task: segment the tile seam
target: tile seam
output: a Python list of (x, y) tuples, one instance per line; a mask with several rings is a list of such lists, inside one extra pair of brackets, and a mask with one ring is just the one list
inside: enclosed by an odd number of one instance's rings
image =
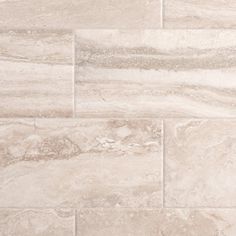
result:
[[(151, 210), (149, 211), (157, 210), (161, 210), (164, 208), (160, 206), (160, 207), (141, 208), (135, 207), (131, 207), (115, 208), (117, 207), (105, 208), (93, 207), (89, 208), (89, 207), (84, 208), (80, 208), (79, 211), (88, 210), (96, 210), (111, 211), (115, 210), (119, 211), (132, 210)], [(44, 207), (40, 208), (36, 207), (0, 207), (0, 211), (3, 210), (57, 210), (61, 209), (70, 210), (74, 210), (77, 208), (58, 207)], [(196, 210), (213, 209), (218, 210), (229, 209), (236, 210), (236, 206), (230, 207), (216, 207), (202, 206), (190, 207), (192, 206), (180, 207), (175, 207), (165, 206), (164, 210), (165, 209), (189, 209)], [(78, 212), (78, 210), (75, 211)]]
[(160, 11), (160, 19), (161, 23), (160, 26), (161, 24), (161, 29), (164, 29), (164, 0), (160, 0), (160, 6), (161, 4)]
[(77, 209), (74, 210), (75, 217), (74, 221), (75, 219), (74, 225), (75, 223), (74, 228), (74, 236), (77, 236)]
[[(200, 120), (198, 119), (211, 120), (236, 120), (236, 117), (154, 117), (150, 116), (144, 117), (134, 117), (136, 116), (128, 117), (118, 117), (114, 116), (110, 117), (100, 117), (94, 116), (96, 117), (81, 117), (79, 118), (82, 119), (88, 120), (91, 119), (99, 120), (110, 119), (124, 120), (129, 119), (137, 120), (146, 119), (156, 119), (161, 120), (165, 119), (166, 120), (179, 119)], [(0, 117), (0, 120), (24, 120), (22, 119), (28, 120), (32, 120), (37, 119), (35, 120), (50, 119), (48, 120), (57, 119), (77, 119), (80, 117), (75, 116), (76, 117)]]
[(166, 121), (162, 120), (162, 207), (165, 208), (165, 122)]
[(72, 96), (73, 102), (72, 100), (73, 112), (73, 117), (74, 119), (76, 117), (75, 112), (76, 114), (76, 109), (75, 105), (76, 107), (75, 98), (76, 100), (75, 95), (76, 97), (75, 92), (75, 72), (76, 68), (75, 57), (76, 57), (75, 44), (76, 37), (75, 34), (75, 30), (73, 30), (72, 33), (73, 37), (72, 48), (72, 52), (73, 68), (72, 83)]

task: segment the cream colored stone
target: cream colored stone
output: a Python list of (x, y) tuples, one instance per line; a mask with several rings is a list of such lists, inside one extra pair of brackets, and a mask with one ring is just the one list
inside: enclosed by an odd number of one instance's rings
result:
[[(90, 119), (86, 120), (80, 119), (36, 119), (35, 123), (31, 120), (1, 120), (0, 125), (0, 207), (106, 207), (162, 207), (162, 121), (147, 119), (137, 120), (133, 119), (127, 120), (115, 120), (110, 119), (98, 120)], [(125, 136), (120, 135), (122, 128), (126, 132)]]
[(225, 120), (221, 119), (217, 120), (191, 120), (182, 119), (178, 120), (169, 120), (165, 122), (165, 204), (169, 207), (236, 207), (236, 188), (235, 184), (236, 180), (236, 162), (235, 158), (236, 154), (236, 120)]
[(100, 0), (49, 0), (38, 0), (34, 1), (30, 0), (0, 0), (0, 8), (1, 12), (0, 17), (0, 28), (56, 28), (54, 29), (62, 28), (71, 29), (92, 27), (93, 28), (159, 28), (161, 25), (161, 0)]
[(75, 218), (74, 211), (65, 209), (52, 210), (46, 209), (0, 209), (0, 235), (3, 236), (64, 236), (75, 236), (74, 232), (75, 228), (74, 224)]
[(82, 210), (78, 212), (77, 223), (77, 235), (90, 236), (107, 236), (111, 235), (116, 236), (121, 236), (125, 235), (130, 236), (136, 235), (137, 236), (206, 236), (234, 236), (236, 233), (236, 211), (233, 209), (191, 209), (173, 209), (151, 210), (139, 210), (135, 209), (119, 210)]
[(180, 28), (192, 28), (196, 29), (209, 28), (236, 28), (236, 13), (235, 15), (236, 7), (236, 2), (233, 0), (186, 0), (188, 1), (182, 0), (165, 0), (163, 10), (164, 8), (164, 27), (173, 29)]
[(161, 117), (165, 118), (172, 117), (236, 117), (236, 60), (235, 53), (236, 45), (235, 41), (236, 31), (232, 30), (147, 30), (143, 31), (137, 30), (78, 30), (76, 34), (76, 113), (78, 117)]
[(73, 105), (72, 82), (73, 71), (72, 62), (72, 36), (71, 32), (59, 31), (27, 30), (19, 30), (15, 31), (0, 31), (0, 108), (0, 117), (68, 117), (72, 116)]

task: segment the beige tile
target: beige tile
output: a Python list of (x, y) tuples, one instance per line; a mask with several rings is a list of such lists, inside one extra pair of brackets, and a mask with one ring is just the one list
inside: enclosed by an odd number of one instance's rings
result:
[(236, 2), (233, 0), (187, 0), (189, 1), (183, 0), (164, 0), (164, 26), (168, 28), (236, 28), (236, 13), (235, 15), (236, 7)]
[(76, 112), (79, 117), (202, 117), (236, 117), (236, 60), (235, 53), (236, 45), (235, 41), (236, 31), (232, 30), (147, 30), (143, 31), (131, 30), (78, 30), (76, 36), (76, 61), (77, 65), (76, 72)]
[(236, 153), (236, 120), (184, 120), (168, 120), (165, 124), (165, 184), (165, 201), (167, 206), (184, 207), (236, 207), (236, 188), (235, 184), (236, 180), (236, 163), (235, 159)]
[(15, 31), (0, 31), (0, 108), (0, 117), (68, 117), (72, 115), (72, 77), (73, 73), (72, 60), (72, 33), (63, 31), (50, 31), (34, 30), (32, 31), (19, 30)]
[(11, 0), (0, 0), (0, 7), (1, 11), (0, 18), (0, 28), (30, 28), (34, 27), (45, 28), (84, 28), (88, 27), (97, 28), (105, 27), (112, 28), (147, 28), (160, 27), (161, 23), (161, 5), (160, 7), (161, 0), (134, 0), (130, 1), (124, 0), (68, 0), (70, 1), (62, 0), (38, 0), (33, 2), (30, 0), (15, 1)]
[(0, 209), (0, 236), (74, 236), (74, 226), (75, 216), (73, 210), (55, 210), (25, 209), (19, 210), (21, 209)]
[(60, 119), (42, 119), (35, 122), (31, 120), (1, 120), (0, 125), (0, 207), (84, 207), (158, 207), (162, 205), (162, 134), (161, 121), (148, 119), (128, 120)]
[(163, 209), (161, 210), (108, 210), (86, 210), (78, 212), (77, 225), (78, 235), (89, 236), (109, 236), (107, 235), (120, 236), (127, 235), (131, 236), (135, 235), (140, 236), (205, 236), (234, 236), (236, 233), (236, 209), (207, 210), (171, 209)]

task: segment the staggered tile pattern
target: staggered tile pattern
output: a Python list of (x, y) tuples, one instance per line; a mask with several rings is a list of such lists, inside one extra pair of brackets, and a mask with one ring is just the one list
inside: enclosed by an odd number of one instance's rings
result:
[(0, 0), (0, 236), (197, 236), (236, 236), (236, 230), (236, 72), (236, 3), (232, 0), (94, 0), (37, 0)]

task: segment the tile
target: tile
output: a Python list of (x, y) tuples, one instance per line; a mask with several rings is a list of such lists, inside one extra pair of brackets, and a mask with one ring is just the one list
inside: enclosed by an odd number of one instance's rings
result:
[(163, 10), (164, 8), (164, 26), (167, 28), (228, 28), (236, 28), (236, 16), (235, 12), (236, 8), (236, 2), (233, 0), (226, 0), (228, 1), (222, 0), (187, 0), (189, 1), (181, 0), (165, 0)]
[(24, 209), (0, 209), (0, 236), (66, 236), (74, 236), (74, 226), (75, 216), (73, 210), (58, 209), (60, 210)]
[(64, 31), (25, 30), (9, 31), (0, 30), (0, 108), (0, 117), (68, 117), (72, 116), (72, 78), (73, 74), (72, 59), (72, 33)]
[(169, 120), (165, 122), (165, 199), (166, 206), (175, 207), (236, 207), (236, 189), (235, 185), (236, 179), (236, 162), (235, 158), (236, 154), (236, 120), (227, 119), (209, 120), (193, 119), (195, 120), (178, 119), (180, 120)]
[(97, 207), (157, 207), (162, 206), (162, 122), (154, 119), (123, 120), (105, 119), (100, 120), (92, 119), (38, 119), (34, 122), (28, 119), (19, 120), (9, 119), (0, 121), (0, 207)]
[(203, 236), (234, 236), (236, 233), (236, 213), (235, 209), (206, 210), (204, 209), (200, 210), (180, 209), (144, 210), (132, 210), (85, 210), (78, 212), (77, 223), (78, 235), (89, 236), (105, 236), (109, 235), (120, 236), (126, 235), (131, 236), (135, 235), (140, 236)]
[(160, 27), (161, 23), (161, 0), (134, 0), (130, 1), (124, 0), (72, 0), (68, 1), (64, 0), (40, 0), (32, 2), (31, 0), (11, 1), (13, 0), (0, 0), (0, 9), (1, 13), (0, 18), (0, 28), (56, 28), (64, 28), (68, 29), (75, 28), (110, 28), (147, 28)]
[(132, 30), (78, 30), (76, 34), (76, 113), (78, 117), (170, 117), (236, 117), (236, 59), (235, 55), (236, 45), (235, 41), (236, 31), (231, 30)]

